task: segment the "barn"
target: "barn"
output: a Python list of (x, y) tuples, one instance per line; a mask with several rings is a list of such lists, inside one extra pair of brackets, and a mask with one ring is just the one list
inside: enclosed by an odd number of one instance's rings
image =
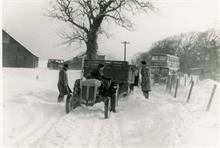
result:
[(39, 58), (33, 54), (28, 50), (20, 43), (13, 38), (13, 37), (9, 35), (6, 31), (2, 30), (2, 51), (3, 67), (13, 67), (30, 68), (34, 68), (38, 67), (38, 64)]

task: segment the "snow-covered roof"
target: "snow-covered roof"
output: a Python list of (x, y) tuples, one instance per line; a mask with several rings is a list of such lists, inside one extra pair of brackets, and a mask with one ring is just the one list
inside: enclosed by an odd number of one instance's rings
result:
[(3, 29), (2, 30), (2, 36), (4, 34), (8, 36), (12, 39), (16, 41), (16, 42), (22, 46), (29, 52), (34, 56), (37, 57), (36, 54), (35, 54), (27, 48), (25, 48), (27, 47), (22, 44), (24, 43), (21, 43), (21, 42), (17, 40), (13, 37), (7, 32)]

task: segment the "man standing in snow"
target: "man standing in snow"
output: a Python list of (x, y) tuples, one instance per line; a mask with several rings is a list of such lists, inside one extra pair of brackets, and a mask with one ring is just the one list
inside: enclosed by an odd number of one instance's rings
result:
[(149, 92), (151, 91), (151, 87), (150, 74), (150, 69), (147, 65), (146, 61), (141, 61), (141, 86), (143, 94), (147, 100), (148, 98), (149, 100)]
[(66, 72), (68, 69), (68, 64), (64, 64), (62, 68), (59, 72), (58, 86), (59, 94), (58, 98), (58, 102), (63, 102), (64, 100), (64, 96), (69, 94), (70, 92), (71, 94), (71, 89), (69, 88), (68, 81), (68, 77)]

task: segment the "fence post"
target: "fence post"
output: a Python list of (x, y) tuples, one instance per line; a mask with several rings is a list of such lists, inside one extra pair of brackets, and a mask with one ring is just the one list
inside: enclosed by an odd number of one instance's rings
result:
[(172, 76), (170, 76), (170, 81), (169, 88), (169, 92), (170, 94), (172, 90), (173, 80)]
[(191, 95), (194, 84), (194, 83), (193, 79), (192, 81), (189, 93), (187, 99), (187, 104), (189, 102)]
[(197, 85), (199, 82), (199, 76), (197, 76)]
[(166, 90), (170, 89), (169, 88), (170, 80), (170, 76), (168, 74), (166, 86)]
[(208, 110), (210, 109), (213, 98), (214, 95), (217, 87), (217, 85), (215, 84), (212, 90), (212, 92), (207, 106), (206, 111), (210, 111)]
[(179, 79), (177, 78), (175, 91), (174, 98), (178, 97), (177, 96), (177, 92), (179, 84)]
[(191, 75), (189, 84), (193, 82), (194, 81), (192, 76)]
[(184, 75), (184, 86), (186, 86), (186, 75)]

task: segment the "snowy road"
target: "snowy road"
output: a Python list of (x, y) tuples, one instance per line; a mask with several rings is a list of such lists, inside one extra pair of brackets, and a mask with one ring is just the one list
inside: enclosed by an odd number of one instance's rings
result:
[[(219, 109), (219, 89), (215, 96), (213, 105), (210, 112), (205, 112), (204, 108), (207, 103), (207, 98), (214, 82), (210, 81), (201, 82), (195, 86), (190, 103), (186, 104), (185, 101), (189, 87), (180, 86), (183, 88), (179, 91), (178, 98), (173, 98), (173, 95), (166, 93), (164, 87), (158, 86), (154, 86), (150, 96), (150, 100), (146, 100), (142, 95), (140, 89), (135, 89), (135, 91), (128, 96), (120, 99), (119, 104), (119, 113), (112, 113), (110, 119), (104, 119), (104, 107), (102, 102), (92, 107), (79, 107), (69, 114), (65, 114), (65, 107), (64, 103), (58, 104), (56, 99), (58, 94), (56, 86), (58, 71), (52, 71), (44, 69), (27, 70), (25, 69), (3, 69), (3, 97), (4, 101), (3, 105), (4, 113), (4, 147), (17, 148), (73, 148), (71, 147), (83, 148), (153, 148), (218, 148), (219, 128), (220, 125), (218, 107)], [(79, 71), (69, 71), (68, 73), (72, 88), (74, 80), (79, 77)], [(36, 75), (40, 76), (37, 81)]]

